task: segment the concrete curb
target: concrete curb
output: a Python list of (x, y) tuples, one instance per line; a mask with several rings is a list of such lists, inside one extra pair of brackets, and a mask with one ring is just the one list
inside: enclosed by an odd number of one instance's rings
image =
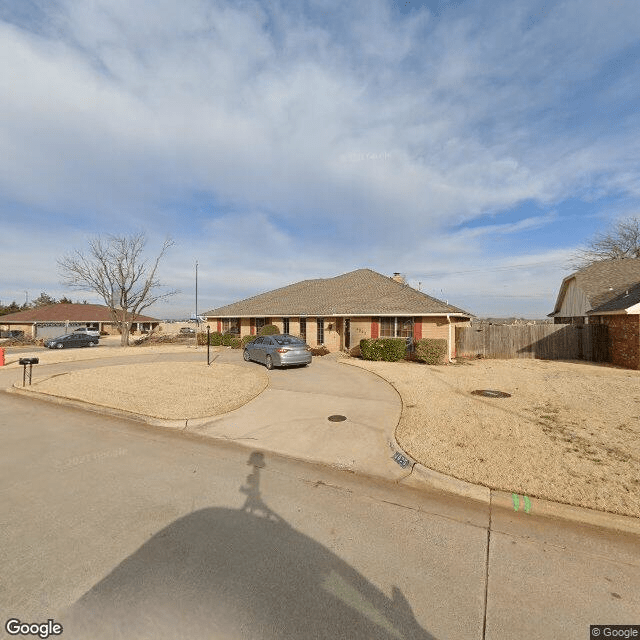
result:
[(50, 394), (25, 388), (16, 383), (11, 387), (4, 390), (8, 393), (27, 396), (55, 404), (73, 407), (109, 416), (122, 418), (162, 428), (183, 431), (210, 423), (227, 415), (231, 412), (201, 418), (169, 419), (158, 418), (120, 409), (98, 405), (80, 400)]

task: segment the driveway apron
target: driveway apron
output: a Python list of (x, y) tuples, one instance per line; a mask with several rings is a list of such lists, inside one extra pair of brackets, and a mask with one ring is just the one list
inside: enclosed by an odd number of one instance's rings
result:
[[(385, 381), (370, 372), (343, 365), (333, 357), (315, 358), (310, 366), (302, 368), (275, 369), (269, 372), (269, 385), (263, 393), (242, 407), (193, 430), (204, 435), (237, 441), (265, 450), (284, 453), (299, 459), (366, 474), (396, 480), (409, 473), (393, 462), (390, 441), (400, 418), (402, 405), (398, 393)], [(238, 351), (224, 351), (216, 358), (218, 363), (231, 363), (254, 368), (264, 366), (253, 362), (245, 363)], [(329, 416), (344, 416), (343, 420), (335, 421), (329, 420)]]

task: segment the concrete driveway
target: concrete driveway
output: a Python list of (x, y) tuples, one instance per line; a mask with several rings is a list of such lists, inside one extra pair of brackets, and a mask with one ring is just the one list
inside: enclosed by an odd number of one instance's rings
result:
[[(317, 462), (370, 475), (398, 479), (409, 473), (393, 462), (390, 441), (401, 414), (402, 404), (398, 393), (384, 380), (370, 372), (343, 365), (333, 356), (314, 358), (311, 365), (303, 368), (274, 369), (268, 372), (269, 384), (266, 390), (243, 407), (200, 426), (187, 429), (209, 436), (237, 441), (269, 451), (286, 453), (298, 459)], [(243, 362), (241, 350), (226, 350), (219, 353), (216, 362), (233, 364), (266, 370), (262, 364)], [(330, 421), (328, 416), (345, 416), (345, 420), (337, 422)]]

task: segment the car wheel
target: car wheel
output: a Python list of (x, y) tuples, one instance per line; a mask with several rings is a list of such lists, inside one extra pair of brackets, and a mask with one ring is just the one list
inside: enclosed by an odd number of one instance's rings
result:
[(247, 350), (245, 349), (243, 353), (243, 357), (245, 361), (250, 362), (251, 360), (251, 359)]
[(89, 347), (93, 347), (97, 345), (97, 343), (92, 341), (90, 342), (89, 343)]
[(265, 361), (266, 368), (269, 370), (272, 370), (273, 368), (273, 364), (272, 357), (269, 355), (267, 355)]
[(57, 349), (62, 349), (64, 345), (62, 343), (58, 343), (55, 345)]

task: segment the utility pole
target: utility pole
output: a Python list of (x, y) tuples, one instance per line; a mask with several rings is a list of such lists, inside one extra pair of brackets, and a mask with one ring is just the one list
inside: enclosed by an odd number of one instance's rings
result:
[(199, 327), (198, 308), (198, 262), (196, 259), (195, 266), (195, 308), (196, 330), (195, 332), (196, 350), (198, 346), (198, 331)]

